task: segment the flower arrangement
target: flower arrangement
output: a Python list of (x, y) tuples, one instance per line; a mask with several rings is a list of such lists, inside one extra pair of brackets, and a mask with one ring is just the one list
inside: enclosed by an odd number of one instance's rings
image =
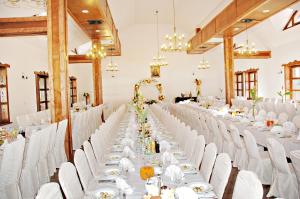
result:
[(195, 79), (196, 89), (196, 95), (197, 97), (201, 96), (201, 87), (202, 81), (199, 79)]
[(257, 103), (261, 101), (263, 99), (262, 97), (258, 97), (256, 89), (250, 89), (250, 96), (252, 100), (252, 115), (255, 120), (255, 112)]
[(278, 94), (281, 98), (281, 100), (283, 103), (286, 96), (290, 96), (291, 93), (288, 91), (279, 91), (278, 93), (277, 91), (277, 96)]

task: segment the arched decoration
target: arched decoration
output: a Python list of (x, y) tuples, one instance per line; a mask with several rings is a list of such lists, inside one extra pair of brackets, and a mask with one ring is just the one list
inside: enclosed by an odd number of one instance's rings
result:
[[(137, 83), (134, 86), (134, 95), (133, 102), (136, 103), (141, 100), (143, 100), (144, 102), (143, 95), (141, 93), (140, 88), (145, 85), (149, 85), (154, 84), (157, 89), (159, 94), (158, 95), (158, 99), (159, 101), (163, 101), (165, 98), (163, 94), (163, 90), (161, 82), (160, 84), (156, 79), (145, 79), (141, 80)], [(154, 100), (149, 100), (152, 101)]]

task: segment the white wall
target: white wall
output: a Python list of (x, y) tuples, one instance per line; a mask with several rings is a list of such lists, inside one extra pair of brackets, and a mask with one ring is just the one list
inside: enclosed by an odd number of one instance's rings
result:
[[(122, 47), (122, 56), (118, 57), (114, 57), (114, 62), (118, 63), (120, 71), (117, 74), (113, 79), (108, 71), (104, 71), (110, 58), (105, 58), (102, 63), (104, 102), (121, 101), (129, 101), (133, 96), (133, 87), (139, 80), (150, 77), (150, 69), (149, 64), (156, 53), (156, 34), (155, 25), (148, 25), (141, 24), (131, 26), (126, 29), (119, 31)], [(202, 86), (203, 95), (219, 95), (219, 88), (224, 88), (224, 72), (222, 63), (218, 61), (223, 59), (223, 48), (217, 49), (217, 48), (208, 53), (212, 59), (208, 59), (212, 67), (206, 71), (198, 71), (197, 66), (202, 59), (202, 55), (187, 55), (185, 52), (172, 54), (168, 53), (164, 53), (169, 65), (161, 68), (161, 78), (158, 80), (162, 83), (165, 96), (167, 100), (171, 101), (182, 93), (192, 92), (195, 96), (195, 89), (194, 78), (200, 78), (203, 82), (203, 88)], [(159, 25), (161, 44), (165, 34), (170, 34), (172, 30), (170, 25)]]

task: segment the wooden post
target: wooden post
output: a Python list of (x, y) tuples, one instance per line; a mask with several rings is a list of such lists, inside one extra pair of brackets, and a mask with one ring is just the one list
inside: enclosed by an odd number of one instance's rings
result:
[(72, 135), (70, 121), (70, 113), (69, 90), (68, 63), (67, 48), (67, 0), (47, 0), (47, 22), (48, 44), (48, 63), (50, 86), (50, 104), (51, 116), (52, 122), (58, 122), (64, 119), (68, 119), (68, 126), (66, 135), (65, 140), (65, 148), (69, 161), (72, 157)]
[[(93, 59), (92, 63), (93, 73), (93, 81), (94, 99), (94, 106), (95, 106), (99, 105), (103, 103), (102, 90), (102, 81), (101, 64), (101, 58), (98, 57), (100, 56), (95, 56)], [(98, 50), (99, 49), (101, 48), (99, 40), (93, 40), (92, 43), (93, 46), (96, 45)]]
[(234, 75), (234, 59), (233, 42), (233, 38), (230, 36), (225, 36), (224, 39), (224, 51), (225, 69), (225, 86), (226, 100), (226, 104), (230, 104), (231, 106), (231, 100), (234, 96), (234, 89), (233, 85)]

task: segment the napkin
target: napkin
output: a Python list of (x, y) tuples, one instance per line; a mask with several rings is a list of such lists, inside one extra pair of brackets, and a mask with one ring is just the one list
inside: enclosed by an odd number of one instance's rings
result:
[(123, 179), (118, 177), (117, 179), (116, 177), (116, 184), (117, 188), (121, 190), (123, 192), (127, 194), (132, 194), (133, 192), (133, 190), (131, 186)]
[(131, 146), (129, 147), (134, 148), (134, 141), (132, 139), (128, 138), (123, 138), (121, 142), (121, 145), (126, 146)]
[(122, 153), (124, 157), (132, 159), (135, 159), (135, 153), (129, 148), (131, 147), (125, 146), (123, 150), (123, 153)]
[(164, 175), (169, 178), (170, 178), (170, 179), (172, 182), (181, 180), (184, 176), (184, 174), (179, 166), (173, 165), (171, 165), (167, 167), (165, 172)]
[(170, 143), (164, 140), (159, 143), (160, 145), (160, 152), (163, 152), (168, 151), (172, 148), (171, 147)]
[(134, 172), (135, 170), (133, 163), (127, 158), (122, 158), (120, 161), (119, 166), (122, 171), (129, 172)]
[(284, 128), (280, 126), (274, 126), (273, 128), (272, 126), (271, 132), (274, 133), (283, 133), (284, 132)]
[(174, 156), (173, 154), (167, 151), (165, 152), (164, 152), (161, 158), (161, 160), (163, 164), (164, 165), (177, 164), (178, 162), (178, 161)]
[(198, 199), (198, 195), (190, 188), (188, 187), (180, 187), (176, 189), (175, 194), (176, 195), (178, 199)]
[(289, 121), (283, 123), (283, 128), (285, 132), (290, 133), (296, 133), (296, 127), (294, 123)]

